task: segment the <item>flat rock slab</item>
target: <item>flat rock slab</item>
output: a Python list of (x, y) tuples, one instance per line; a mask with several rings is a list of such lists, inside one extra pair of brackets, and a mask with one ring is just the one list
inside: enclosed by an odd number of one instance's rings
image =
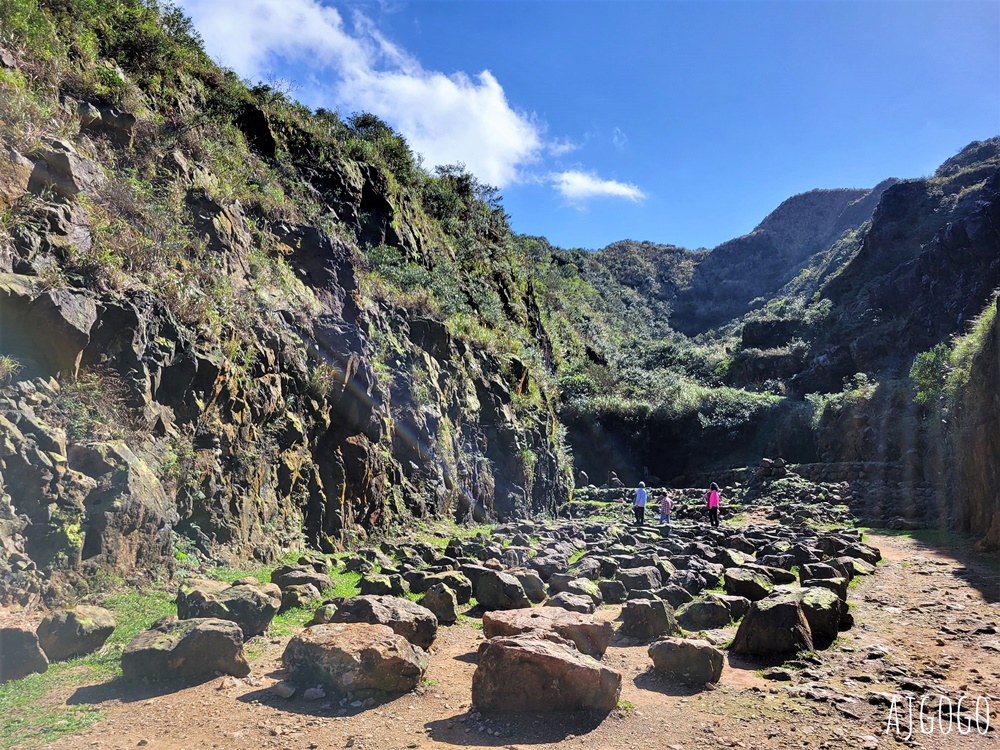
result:
[(55, 611), (46, 616), (39, 625), (36, 631), (39, 643), (50, 661), (55, 661), (67, 659), (75, 656), (93, 653), (101, 648), (114, 631), (116, 624), (113, 614), (104, 608), (91, 606), (80, 606), (75, 608)]
[(5, 627), (0, 629), (0, 683), (22, 678), (30, 674), (46, 672), (49, 665), (47, 657), (40, 647), (36, 633), (30, 630), (16, 627)]
[(553, 642), (531, 633), (516, 636), (493, 638), (481, 644), (478, 655), (478, 666), (473, 676), (472, 701), (477, 710), (519, 712), (591, 710), (606, 714), (617, 706), (621, 690), (622, 675), (578, 651), (570, 644)]
[(136, 636), (123, 652), (121, 661), (123, 674), (127, 679), (146, 678), (152, 680), (209, 677), (219, 672), (237, 677), (245, 677), (251, 672), (243, 651), (243, 635), (238, 625), (231, 621), (212, 618), (201, 618), (182, 620), (170, 617), (158, 621), (149, 629)]
[(610, 622), (600, 621), (588, 614), (583, 614), (555, 607), (538, 607), (533, 609), (488, 612), (483, 615), (483, 632), (487, 639), (504, 636), (512, 636), (535, 631), (547, 631), (554, 632), (574, 643), (580, 652), (599, 659), (606, 651), (613, 635), (613, 627)]
[(281, 591), (276, 584), (255, 585), (244, 583), (230, 585), (214, 581), (199, 579), (190, 579), (180, 586), (176, 600), (179, 619), (210, 618), (229, 620), (237, 624), (246, 638), (264, 633), (282, 605)]
[(407, 599), (385, 596), (368, 595), (346, 599), (339, 604), (336, 611), (328, 620), (332, 623), (363, 623), (387, 626), (395, 633), (406, 638), (409, 642), (426, 650), (430, 647), (436, 636), (438, 625), (438, 619), (431, 610)]
[(693, 639), (667, 638), (649, 645), (648, 653), (653, 662), (654, 669), (683, 681), (700, 684), (707, 683), (717, 683), (721, 677), (724, 661), (724, 653), (706, 641)]
[(320, 684), (338, 693), (395, 693), (408, 691), (417, 686), (429, 663), (427, 653), (386, 626), (363, 623), (330, 623), (308, 627), (289, 641), (282, 658), (284, 665), (291, 670), (297, 681), (312, 685)]

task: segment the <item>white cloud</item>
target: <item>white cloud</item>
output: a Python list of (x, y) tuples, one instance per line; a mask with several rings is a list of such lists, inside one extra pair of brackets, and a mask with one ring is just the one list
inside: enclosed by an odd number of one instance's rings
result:
[(624, 151), (628, 145), (628, 137), (621, 128), (615, 126), (612, 136), (612, 142), (615, 148), (620, 151)]
[(282, 60), (306, 67), (310, 76), (311, 104), (354, 111), (369, 111), (386, 120), (405, 136), (415, 152), (422, 154), (428, 166), (461, 162), (481, 180), (502, 187), (516, 181), (524, 168), (537, 160), (548, 146), (543, 140), (544, 128), (534, 117), (511, 106), (499, 81), (487, 70), (472, 78), (462, 73), (451, 75), (425, 70), (411, 56), (385, 39), (364, 15), (355, 15), (350, 30), (339, 12), (314, 0), (180, 0), (179, 5), (190, 15), (204, 39), (207, 50), (242, 76), (261, 80)]
[(547, 143), (546, 149), (550, 155), (557, 157), (562, 156), (575, 151), (580, 148), (580, 144), (573, 142), (568, 139), (560, 139)]
[(572, 203), (580, 203), (592, 198), (607, 197), (623, 198), (635, 202), (645, 199), (645, 194), (635, 185), (612, 180), (601, 179), (595, 174), (574, 170), (551, 174), (551, 180), (557, 191), (565, 198)]

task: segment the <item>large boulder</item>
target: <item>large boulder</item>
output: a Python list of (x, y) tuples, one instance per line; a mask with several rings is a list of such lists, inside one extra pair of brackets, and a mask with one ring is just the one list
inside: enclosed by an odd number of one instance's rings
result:
[(424, 649), (428, 649), (435, 639), (438, 626), (438, 620), (431, 610), (407, 599), (385, 596), (368, 595), (350, 598), (340, 602), (329, 623), (364, 623), (386, 626), (412, 643)]
[(234, 585), (203, 579), (188, 579), (179, 588), (176, 600), (178, 619), (213, 618), (233, 621), (238, 625), (246, 638), (264, 634), (282, 604), (281, 592), (275, 584), (255, 585), (249, 583)]
[(34, 631), (17, 627), (5, 627), (0, 629), (0, 683), (21, 678), (34, 673), (44, 673), (48, 668), (48, 660), (39, 645), (38, 639)]
[(217, 672), (238, 677), (247, 676), (251, 671), (243, 651), (243, 635), (238, 625), (231, 621), (212, 618), (203, 618), (180, 620), (169, 616), (157, 622), (149, 629), (138, 634), (124, 650), (121, 660), (123, 676), (128, 679), (146, 678), (151, 680), (212, 677)]
[(51, 190), (63, 198), (73, 198), (81, 193), (93, 191), (104, 182), (103, 176), (95, 163), (80, 155), (68, 141), (52, 138), (46, 140), (42, 146), (30, 154), (36, 161), (28, 186), (30, 191), (39, 195)]
[(516, 712), (591, 710), (606, 714), (616, 707), (620, 695), (622, 676), (564, 642), (556, 642), (529, 633), (510, 637), (498, 637), (485, 641), (480, 647), (472, 685), (472, 703), (478, 710)]
[(511, 636), (533, 631), (549, 631), (554, 632), (574, 643), (580, 652), (599, 659), (606, 651), (613, 635), (613, 627), (610, 622), (600, 621), (588, 614), (583, 614), (560, 608), (544, 606), (530, 609), (488, 612), (483, 615), (483, 631), (487, 639), (502, 636)]
[(809, 587), (797, 589), (783, 596), (799, 602), (809, 626), (815, 648), (824, 649), (831, 645), (837, 637), (848, 610), (847, 604), (834, 592), (822, 587)]
[(439, 583), (430, 587), (419, 601), (419, 604), (432, 612), (440, 624), (449, 625), (454, 624), (457, 620), (459, 615), (457, 598), (454, 592), (444, 584)]
[(408, 587), (400, 575), (393, 575), (377, 574), (371, 573), (362, 577), (359, 584), (360, 592), (363, 595), (405, 596), (408, 592)]
[(702, 684), (719, 682), (724, 662), (724, 653), (706, 641), (691, 639), (667, 638), (649, 645), (648, 653), (652, 660), (655, 670), (687, 682)]
[(726, 592), (731, 595), (744, 597), (752, 601), (758, 601), (769, 595), (774, 589), (774, 585), (770, 578), (760, 571), (738, 567), (727, 569), (724, 574), (724, 584)]
[(813, 650), (814, 646), (810, 627), (799, 602), (793, 598), (777, 597), (754, 602), (739, 627), (730, 648), (733, 653), (754, 656), (767, 656)]
[(520, 583), (516, 578), (509, 574), (491, 570), (481, 575), (476, 585), (475, 596), (484, 611), (517, 609), (530, 607), (531, 605)]
[(662, 584), (662, 574), (658, 568), (651, 566), (639, 567), (619, 570), (615, 575), (616, 580), (621, 581), (629, 591), (634, 589), (647, 590), (659, 589)]
[(428, 657), (426, 652), (386, 626), (363, 623), (330, 623), (308, 627), (289, 641), (282, 658), (285, 667), (290, 670), (297, 681), (311, 685), (320, 684), (338, 693), (395, 693), (408, 691), (416, 687), (427, 668)]
[(311, 584), (320, 592), (333, 587), (332, 579), (328, 575), (317, 572), (312, 565), (283, 565), (273, 570), (271, 576), (271, 582), (275, 584), (283, 591), (291, 586)]
[(459, 605), (468, 604), (472, 598), (473, 590), (473, 584), (465, 574), (457, 571), (446, 571), (442, 572), (422, 575), (410, 581), (410, 589), (412, 593), (423, 593), (436, 584), (442, 584), (448, 587), (455, 593)]
[(545, 600), (546, 596), (545, 585), (538, 573), (533, 570), (520, 569), (511, 571), (511, 573), (521, 584), (529, 600), (533, 603), (539, 603)]
[(703, 594), (701, 597), (679, 607), (676, 611), (677, 622), (686, 630), (691, 631), (707, 630), (726, 627), (733, 618), (730, 606), (718, 597), (711, 594)]
[(658, 637), (667, 635), (680, 634), (680, 630), (676, 621), (674, 611), (667, 603), (661, 600), (638, 599), (625, 602), (622, 611), (622, 623), (620, 631), (625, 636), (642, 640), (651, 640)]
[(101, 648), (114, 631), (116, 624), (113, 614), (104, 608), (92, 606), (79, 606), (75, 608), (52, 612), (43, 619), (36, 630), (39, 643), (50, 661), (57, 661), (95, 652)]

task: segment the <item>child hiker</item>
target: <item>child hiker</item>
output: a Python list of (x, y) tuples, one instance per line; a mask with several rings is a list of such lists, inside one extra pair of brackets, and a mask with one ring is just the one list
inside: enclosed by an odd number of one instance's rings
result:
[(673, 504), (668, 494), (665, 493), (661, 498), (660, 505), (660, 524), (669, 526), (671, 522), (671, 512)]

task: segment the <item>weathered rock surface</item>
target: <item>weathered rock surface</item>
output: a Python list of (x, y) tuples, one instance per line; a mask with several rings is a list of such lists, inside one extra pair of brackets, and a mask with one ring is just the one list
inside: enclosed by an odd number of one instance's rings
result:
[(78, 606), (72, 609), (60, 610), (51, 613), (44, 618), (36, 630), (39, 643), (50, 661), (57, 661), (95, 652), (101, 648), (114, 631), (116, 624), (113, 614), (104, 608), (91, 606)]
[(214, 676), (216, 672), (243, 678), (251, 672), (243, 651), (243, 635), (238, 625), (231, 621), (209, 618), (180, 620), (171, 617), (163, 619), (135, 637), (123, 651), (121, 664), (124, 677), (128, 679), (146, 678), (153, 681), (180, 678), (202, 678)]
[(44, 673), (48, 668), (49, 664), (45, 654), (40, 647), (37, 636), (33, 631), (16, 627), (5, 627), (0, 629), (0, 683), (18, 679), (34, 673)]
[(795, 652), (813, 650), (814, 646), (810, 628), (799, 602), (793, 599), (775, 598), (754, 602), (746, 616), (742, 620), (730, 648), (733, 653), (755, 656), (770, 656)]
[(691, 631), (705, 630), (725, 627), (734, 618), (729, 605), (716, 596), (709, 594), (704, 594), (698, 598), (679, 607), (676, 611), (677, 622), (686, 630)]
[(622, 623), (620, 631), (625, 636), (642, 640), (648, 640), (666, 635), (681, 634), (673, 610), (666, 602), (659, 600), (638, 599), (626, 602), (622, 610)]
[(667, 638), (649, 645), (648, 653), (656, 670), (681, 680), (694, 683), (717, 683), (721, 677), (724, 663), (724, 653), (706, 641), (693, 639)]
[(475, 590), (475, 597), (484, 611), (517, 609), (530, 607), (531, 605), (519, 581), (513, 576), (509, 574), (495, 571), (487, 571), (478, 579)]
[(179, 619), (202, 618), (215, 618), (233, 621), (238, 624), (246, 639), (264, 633), (282, 605), (281, 592), (274, 583), (257, 586), (251, 584), (233, 585), (202, 579), (188, 579), (180, 586), (176, 599)]
[(442, 625), (450, 625), (456, 622), (459, 614), (457, 597), (451, 589), (445, 585), (439, 583), (428, 588), (418, 603), (432, 612)]
[(580, 652), (599, 659), (606, 651), (613, 635), (613, 627), (610, 622), (600, 621), (591, 615), (574, 612), (559, 608), (545, 606), (521, 610), (486, 612), (483, 617), (483, 632), (487, 639), (499, 636), (512, 636), (537, 630), (554, 632), (574, 643)]
[(364, 623), (387, 626), (395, 633), (402, 636), (415, 645), (427, 650), (435, 639), (438, 626), (438, 619), (430, 609), (409, 600), (388, 596), (367, 595), (346, 599), (338, 604), (336, 611), (328, 621), (332, 623)]
[(590, 710), (606, 714), (616, 707), (620, 695), (622, 676), (589, 657), (582, 654), (571, 645), (545, 640), (532, 633), (517, 636), (492, 638), (480, 646), (477, 665), (472, 684), (472, 703), (478, 709), (484, 711), (557, 711)]
[(428, 659), (426, 652), (385, 626), (362, 623), (317, 624), (307, 628), (290, 640), (282, 657), (283, 664), (291, 671), (298, 682), (311, 685), (319, 684), (338, 693), (395, 693), (409, 691), (418, 684), (427, 667)]
[(727, 569), (724, 575), (725, 589), (728, 594), (744, 597), (752, 601), (757, 601), (764, 598), (774, 590), (774, 583), (761, 572), (746, 568), (737, 567)]

